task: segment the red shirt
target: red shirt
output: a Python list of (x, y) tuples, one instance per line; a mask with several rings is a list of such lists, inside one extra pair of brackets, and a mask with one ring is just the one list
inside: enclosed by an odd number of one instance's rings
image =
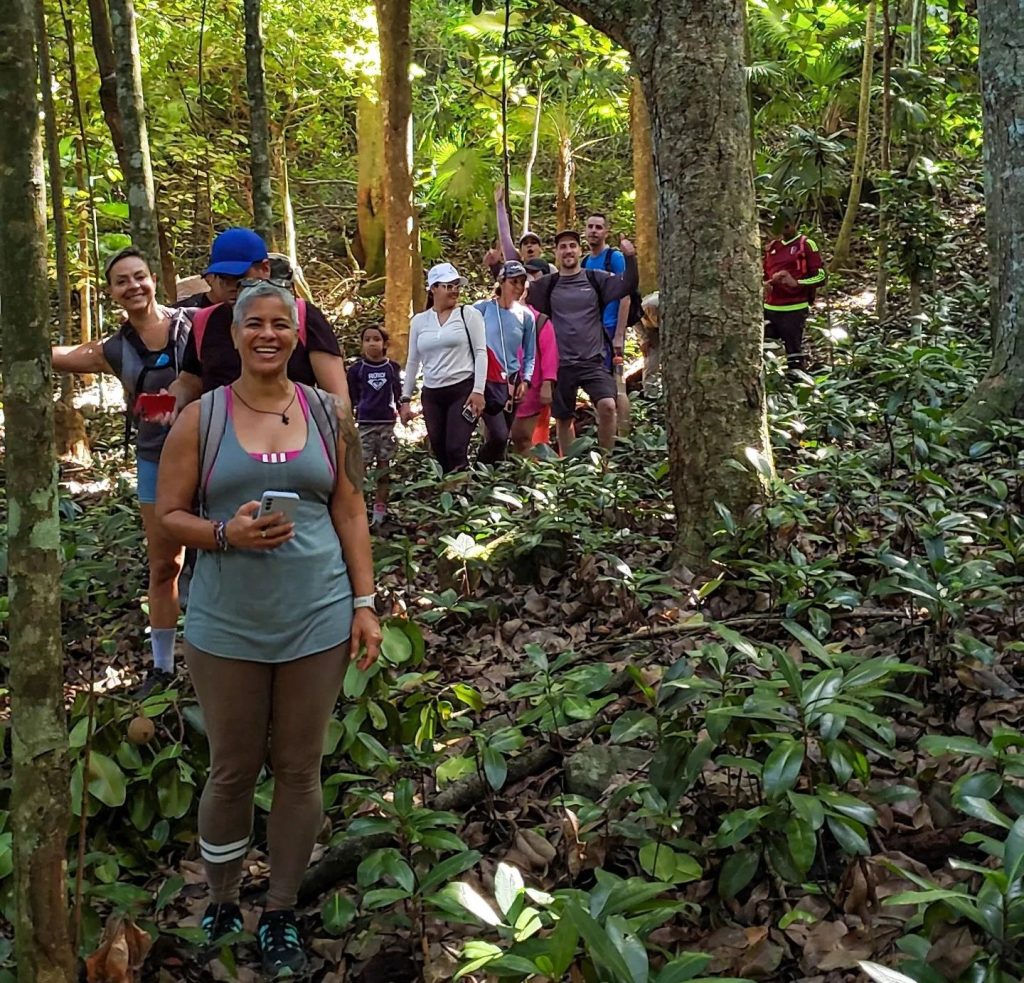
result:
[[(765, 289), (764, 308), (776, 310), (797, 310), (809, 307), (814, 295), (814, 288), (825, 280), (824, 264), (816, 244), (806, 236), (798, 235), (787, 242), (777, 239), (771, 241), (766, 250), (763, 263), (764, 279), (769, 282)], [(773, 274), (785, 270), (798, 282), (797, 287), (793, 288), (781, 283), (770, 283)]]

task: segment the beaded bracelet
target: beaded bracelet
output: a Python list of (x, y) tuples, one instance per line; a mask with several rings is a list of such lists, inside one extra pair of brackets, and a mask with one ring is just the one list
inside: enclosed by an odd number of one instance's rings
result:
[(228, 550), (229, 546), (226, 531), (226, 522), (219, 520), (213, 522), (215, 540), (217, 550), (222, 552)]

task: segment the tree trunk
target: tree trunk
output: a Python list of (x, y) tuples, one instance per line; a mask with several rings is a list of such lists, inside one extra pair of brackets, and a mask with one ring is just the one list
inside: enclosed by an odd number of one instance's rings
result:
[(558, 230), (569, 229), (575, 226), (577, 218), (575, 196), (575, 162), (571, 134), (565, 133), (559, 136), (557, 165), (556, 170), (556, 225)]
[(910, 18), (910, 29), (907, 47), (907, 66), (916, 66), (923, 63), (924, 40), (927, 12), (927, 0), (912, 0)]
[(630, 98), (630, 128), (632, 141), (633, 175), (635, 190), (635, 244), (637, 249), (640, 277), (640, 292), (643, 297), (657, 289), (659, 260), (657, 229), (657, 186), (655, 178), (654, 157), (650, 117), (642, 87), (638, 79), (634, 77)]
[(960, 414), (980, 422), (1024, 416), (1024, 128), (1019, 124), (1024, 117), (1024, 88), (1020, 83), (1021, 53), (1024, 49), (1024, 24), (1019, 3), (1003, 3), (998, 0), (980, 0), (978, 7), (980, 36), (980, 71), (983, 102), (986, 227), (990, 277), (993, 356), (989, 370)]
[(129, 208), (130, 231), (133, 242), (144, 254), (151, 266), (160, 267), (160, 251), (153, 176), (145, 114), (138, 43), (135, 21), (134, 0), (109, 0), (112, 35), (117, 65), (117, 93), (126, 151), (125, 176)]
[(848, 203), (836, 242), (831, 267), (837, 271), (845, 268), (848, 262), (864, 176), (870, 127), (870, 110), (877, 0), (870, 0), (867, 8), (857, 130), (857, 138)]
[(290, 193), (290, 186), (289, 165), (286, 130), (282, 130), (281, 137), (280, 166), (282, 206), (285, 244), (285, 251), (294, 269), (299, 266), (297, 239), (294, 210)]
[(524, 180), (524, 193), (523, 216), (521, 232), (524, 233), (530, 229), (532, 186), (533, 171), (537, 160), (542, 118), (543, 92), (543, 84), (538, 84), (529, 158), (525, 167)]
[(106, 0), (88, 0), (92, 44), (97, 64), (100, 82), (99, 95), (101, 106), (109, 131), (122, 174), (127, 174), (128, 165), (122, 121), (118, 100), (116, 59), (114, 53), (110, 20)]
[(9, 639), (13, 776), (10, 825), (13, 830), (16, 955), (19, 979), (42, 983), (70, 983), (77, 978), (69, 934), (64, 853), (69, 820), (69, 774), (63, 692), (63, 656), (60, 633), (60, 588), (61, 566), (48, 323), (44, 178), (37, 104), (33, 0), (10, 0), (0, 21), (0, 115), (5, 127), (0, 147), (0, 285), (2, 292), (2, 363), (8, 509), (8, 588), (10, 600)]
[[(892, 60), (895, 38), (890, 12), (890, 0), (881, 0), (884, 25), (882, 107), (880, 161), (881, 176), (886, 184), (891, 177), (892, 81)], [(884, 320), (887, 312), (889, 232), (888, 209), (889, 189), (884, 185), (879, 192), (879, 231), (877, 261), (875, 314), (879, 320)]]
[[(763, 496), (762, 476), (751, 466), (737, 471), (730, 462), (755, 460), (765, 476), (773, 470), (761, 373), (763, 328), (760, 261), (744, 62), (745, 0), (664, 0), (656, 5), (636, 4), (626, 8), (617, 0), (560, 0), (630, 51), (650, 109), (659, 200), (661, 323), (670, 469), (676, 513), (678, 559), (695, 571), (707, 570), (720, 521), (717, 502), (739, 518)], [(713, 258), (695, 252), (699, 243), (714, 243)]]
[(375, 0), (381, 63), (381, 101), (383, 109), (384, 129), (386, 254), (385, 325), (390, 337), (389, 349), (392, 357), (402, 363), (407, 353), (410, 316), (412, 312), (417, 277), (422, 277), (419, 268), (412, 163), (410, 0)]
[(356, 202), (357, 210), (357, 237), (352, 249), (368, 277), (375, 278), (385, 274), (385, 243), (384, 130), (379, 93), (371, 91), (368, 84), (367, 91), (360, 94), (357, 103), (356, 119), (358, 158)]
[(246, 83), (250, 115), (250, 167), (255, 231), (262, 236), (270, 249), (274, 247), (274, 225), (271, 176), (270, 137), (266, 97), (261, 16), (261, 0), (244, 0)]

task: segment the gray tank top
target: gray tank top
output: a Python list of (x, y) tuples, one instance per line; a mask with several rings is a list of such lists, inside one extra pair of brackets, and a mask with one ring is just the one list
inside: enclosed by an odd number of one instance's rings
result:
[(266, 490), (297, 492), (300, 496), (293, 540), (271, 551), (199, 552), (191, 588), (184, 629), (185, 639), (197, 649), (222, 657), (268, 663), (282, 663), (335, 647), (351, 637), (352, 591), (341, 547), (328, 510), (336, 479), (301, 391), (298, 397), (308, 426), (305, 446), (295, 453), (252, 456), (240, 446), (233, 425), (231, 390), (227, 390), (228, 422), (205, 492), (210, 519), (229, 521), (243, 502), (260, 499)]

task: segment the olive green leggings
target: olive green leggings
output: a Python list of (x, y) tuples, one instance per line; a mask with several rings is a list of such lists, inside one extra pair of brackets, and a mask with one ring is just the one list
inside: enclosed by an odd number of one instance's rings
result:
[(270, 877), (266, 908), (292, 908), (322, 822), (323, 808), (320, 767), (325, 733), (340, 691), (348, 661), (348, 643), (288, 662), (272, 664), (219, 657), (199, 650), (185, 642), (185, 656), (203, 714), (211, 751), (210, 773), (201, 798), (199, 810), (200, 845), (210, 888), (210, 900), (215, 903), (237, 902), (244, 859), (248, 850), (253, 824), (254, 793), (260, 771), (268, 759), (274, 779), (274, 791), (268, 826)]

